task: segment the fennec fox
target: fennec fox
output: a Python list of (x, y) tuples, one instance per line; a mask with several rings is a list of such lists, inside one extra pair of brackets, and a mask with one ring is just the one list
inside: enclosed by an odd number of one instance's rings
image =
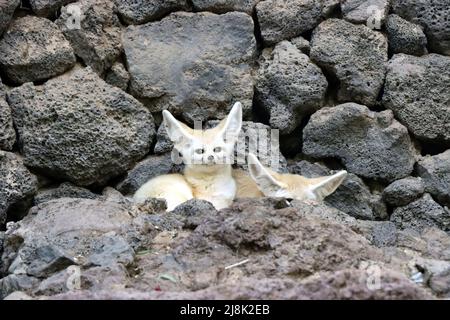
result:
[(249, 153), (248, 158), (248, 166), (250, 175), (253, 180), (252, 182), (241, 173), (235, 173), (235, 178), (238, 183), (238, 196), (247, 197), (257, 197), (256, 187), (260, 193), (260, 196), (281, 197), (289, 199), (322, 201), (327, 196), (334, 192), (344, 180), (348, 173), (344, 170), (333, 175), (315, 178), (307, 178), (299, 175), (289, 174), (283, 174), (277, 173), (263, 166), (254, 154)]
[(167, 211), (171, 211), (178, 205), (192, 198), (202, 199), (211, 202), (217, 210), (229, 206), (235, 197), (236, 191), (236, 184), (233, 178), (231, 165), (233, 160), (235, 144), (242, 126), (242, 106), (240, 102), (235, 103), (228, 116), (215, 127), (207, 130), (195, 130), (178, 121), (167, 110), (163, 111), (163, 116), (169, 138), (173, 141), (175, 149), (179, 152), (185, 166), (184, 174), (171, 174), (155, 177), (146, 183), (134, 194), (134, 201), (141, 202), (148, 198), (164, 198), (167, 203)]

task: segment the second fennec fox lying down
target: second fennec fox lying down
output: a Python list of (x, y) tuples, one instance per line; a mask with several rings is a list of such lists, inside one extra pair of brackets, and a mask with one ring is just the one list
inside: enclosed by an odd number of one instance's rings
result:
[(347, 176), (347, 172), (343, 170), (333, 175), (315, 178), (307, 178), (299, 175), (291, 174), (283, 174), (277, 173), (263, 166), (259, 161), (256, 156), (250, 153), (248, 156), (248, 166), (251, 179), (242, 171), (236, 170), (233, 174), (238, 186), (237, 197), (260, 197), (264, 196), (273, 197), (281, 197), (289, 199), (304, 200), (313, 200), (320, 201), (335, 191)]
[(206, 130), (195, 130), (178, 121), (167, 110), (163, 111), (163, 115), (169, 137), (174, 143), (174, 148), (179, 151), (185, 166), (184, 174), (169, 174), (156, 177), (147, 182), (138, 189), (134, 196), (135, 202), (142, 202), (149, 198), (161, 198), (167, 201), (167, 211), (171, 211), (180, 204), (193, 198), (201, 199), (211, 202), (216, 209), (222, 209), (230, 205), (235, 197), (236, 191), (236, 183), (232, 176), (232, 169), (231, 165), (234, 154), (234, 147), (242, 125), (242, 103), (236, 102), (226, 119), (222, 120), (216, 127)]

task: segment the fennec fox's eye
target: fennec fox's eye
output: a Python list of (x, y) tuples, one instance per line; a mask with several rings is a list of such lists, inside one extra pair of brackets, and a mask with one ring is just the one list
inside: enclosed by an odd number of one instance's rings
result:
[(196, 149), (195, 152), (198, 154), (203, 154), (204, 153), (204, 149), (202, 148), (198, 148), (200, 149)]
[(218, 153), (222, 151), (222, 148), (220, 147), (216, 147), (212, 150), (216, 153)]

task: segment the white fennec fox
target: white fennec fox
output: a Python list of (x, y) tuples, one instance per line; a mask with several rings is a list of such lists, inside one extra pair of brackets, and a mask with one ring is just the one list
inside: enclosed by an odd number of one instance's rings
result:
[(236, 184), (233, 178), (231, 165), (233, 160), (235, 144), (242, 126), (242, 106), (240, 102), (235, 103), (228, 116), (215, 127), (207, 130), (195, 130), (178, 121), (167, 110), (163, 111), (163, 116), (169, 138), (173, 141), (174, 147), (180, 154), (185, 165), (184, 174), (169, 174), (156, 177), (147, 182), (136, 191), (133, 199), (137, 202), (142, 202), (149, 198), (164, 198), (167, 203), (167, 211), (171, 211), (178, 205), (190, 199), (194, 198), (206, 200), (212, 203), (217, 210), (229, 206), (235, 197), (236, 191)]
[(255, 155), (250, 153), (248, 156), (248, 166), (250, 175), (253, 180), (253, 183), (248, 179), (240, 175), (235, 178), (238, 183), (239, 190), (238, 194), (242, 196), (253, 197), (256, 195), (255, 187), (259, 190), (262, 196), (277, 197), (283, 197), (288, 199), (305, 200), (312, 200), (321, 201), (327, 196), (334, 192), (344, 180), (347, 175), (347, 171), (343, 170), (333, 175), (315, 178), (307, 178), (299, 175), (291, 174), (283, 174), (277, 173), (263, 166), (259, 161)]

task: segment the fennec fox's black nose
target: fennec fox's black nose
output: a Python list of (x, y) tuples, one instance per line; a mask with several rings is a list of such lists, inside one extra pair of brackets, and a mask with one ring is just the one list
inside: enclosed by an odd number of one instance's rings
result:
[(214, 160), (214, 156), (213, 155), (209, 155), (208, 158), (209, 162), (210, 161)]

